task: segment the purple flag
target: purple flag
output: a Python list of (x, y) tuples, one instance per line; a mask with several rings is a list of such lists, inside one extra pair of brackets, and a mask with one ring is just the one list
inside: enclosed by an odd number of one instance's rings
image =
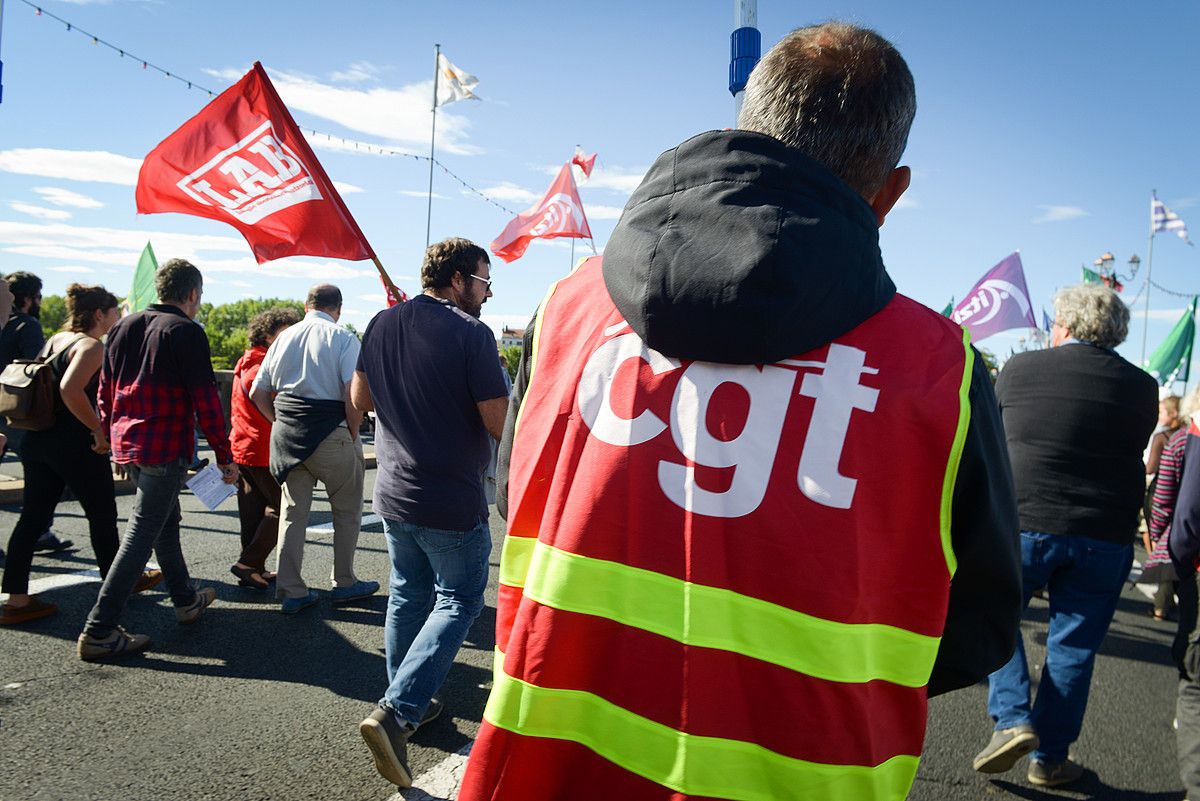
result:
[(955, 308), (950, 319), (969, 329), (973, 341), (979, 341), (1001, 331), (1017, 328), (1037, 328), (1030, 301), (1019, 253), (1014, 252), (990, 270)]

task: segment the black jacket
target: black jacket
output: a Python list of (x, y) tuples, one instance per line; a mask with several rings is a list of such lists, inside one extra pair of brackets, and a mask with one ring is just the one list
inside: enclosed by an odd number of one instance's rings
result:
[[(881, 261), (875, 216), (863, 199), (824, 167), (771, 137), (742, 131), (702, 133), (660, 156), (630, 199), (605, 251), (602, 272), (612, 300), (636, 333), (653, 349), (677, 358), (744, 364), (770, 363), (814, 349), (853, 329), (888, 304), (896, 290)], [(1008, 661), (1014, 649), (1022, 606), (1017, 519), (1011, 473), (990, 376), (977, 352), (970, 390), (971, 417), (953, 497), (952, 542), (958, 562), (943, 638), (928, 690), (932, 696), (975, 683)], [(529, 379), (527, 357), (534, 327), (530, 321), (498, 459), (498, 507), (505, 516), (508, 467), (516, 415)]]

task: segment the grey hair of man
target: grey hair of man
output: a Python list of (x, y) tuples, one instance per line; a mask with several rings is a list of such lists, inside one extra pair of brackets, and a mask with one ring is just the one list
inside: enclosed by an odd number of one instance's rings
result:
[(310, 288), (306, 300), (306, 308), (324, 311), (330, 311), (338, 309), (342, 306), (343, 300), (341, 291), (337, 286), (330, 284), (317, 284)]
[(753, 70), (747, 84), (737, 127), (765, 134), (794, 147), (825, 166), (868, 200), (878, 193), (890, 173), (900, 162), (916, 110), (915, 86), (911, 72), (899, 52), (877, 32), (835, 21), (794, 30), (771, 48)]
[(203, 283), (203, 277), (199, 269), (186, 260), (177, 258), (168, 260), (158, 270), (155, 276), (155, 285), (158, 298), (165, 303), (187, 303), (193, 289), (198, 290), (202, 289)]
[(1055, 322), (1064, 328), (1075, 339), (1107, 348), (1115, 348), (1127, 338), (1130, 315), (1128, 307), (1113, 290), (1100, 284), (1082, 283), (1059, 289), (1054, 298)]

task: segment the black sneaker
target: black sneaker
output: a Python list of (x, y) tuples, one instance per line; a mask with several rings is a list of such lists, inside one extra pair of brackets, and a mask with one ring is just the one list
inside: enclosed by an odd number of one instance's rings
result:
[(430, 702), (417, 728), (425, 725), (438, 717), (442, 713), (444, 706), (440, 700), (433, 698)]
[(70, 540), (60, 539), (52, 530), (48, 530), (40, 535), (34, 546), (34, 551), (40, 553), (55, 553), (69, 550), (74, 547), (74, 542)]
[(413, 783), (407, 759), (407, 743), (414, 731), (410, 726), (400, 726), (391, 711), (378, 706), (359, 726), (360, 733), (372, 754), (377, 772), (383, 777), (401, 788), (409, 788)]

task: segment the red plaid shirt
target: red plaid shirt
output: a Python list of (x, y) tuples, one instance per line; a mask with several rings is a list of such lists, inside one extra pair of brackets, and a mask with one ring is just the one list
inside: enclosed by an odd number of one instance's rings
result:
[(154, 305), (145, 311), (124, 317), (110, 332), (99, 383), (98, 402), (101, 424), (111, 443), (114, 461), (119, 463), (160, 464), (182, 458), (191, 459), (195, 442), (194, 430), (197, 423), (213, 449), (218, 465), (233, 462), (210, 358), (210, 349), (205, 331), (173, 304)]

